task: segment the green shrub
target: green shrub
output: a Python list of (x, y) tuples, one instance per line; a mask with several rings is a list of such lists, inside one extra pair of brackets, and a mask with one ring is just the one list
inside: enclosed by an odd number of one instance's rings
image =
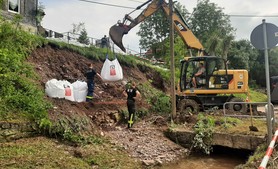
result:
[(193, 141), (193, 147), (201, 150), (207, 154), (211, 154), (210, 153), (212, 150), (212, 145), (213, 133), (215, 125), (215, 122), (213, 118), (206, 116), (205, 116), (202, 114), (198, 114), (198, 120), (194, 127), (195, 134)]
[(138, 85), (138, 87), (144, 99), (145, 97), (146, 99), (146, 100), (151, 106), (150, 111), (148, 112), (163, 114), (169, 114), (171, 111), (171, 100), (169, 96), (168, 96), (163, 92), (154, 88), (150, 85), (150, 82), (149, 82), (142, 84)]
[(1, 21), (0, 28), (0, 76), (1, 79), (0, 84), (0, 95), (2, 106), (0, 106), (0, 114), (2, 115), (16, 112), (18, 114), (22, 113), (27, 115), (30, 119), (34, 120), (40, 124), (40, 119), (47, 118), (47, 110), (50, 105), (43, 99), (44, 93), (38, 88), (36, 83), (33, 82), (31, 78), (35, 77), (35, 74), (31, 66), (24, 62), (32, 50), (46, 42), (43, 39), (36, 36), (28, 33), (21, 30), (17, 26), (19, 17), (18, 19), (11, 23), (5, 21)]
[(171, 111), (171, 104), (170, 99), (171, 101), (170, 97), (162, 93), (160, 93), (151, 99), (153, 100), (151, 101), (153, 106), (152, 105), (152, 110), (160, 114), (169, 114)]

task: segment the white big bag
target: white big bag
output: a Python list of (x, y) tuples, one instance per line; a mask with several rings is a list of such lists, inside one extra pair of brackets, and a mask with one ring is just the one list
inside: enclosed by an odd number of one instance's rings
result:
[(104, 81), (108, 81), (106, 82), (113, 81), (118, 81), (123, 79), (123, 73), (122, 68), (118, 61), (116, 57), (115, 58), (113, 61), (111, 61), (108, 59), (108, 55), (106, 55), (106, 59), (103, 65), (101, 72), (101, 76), (103, 80)]
[(45, 85), (45, 90), (46, 94), (50, 97), (57, 98), (65, 98), (65, 89), (62, 83), (61, 83), (56, 79), (52, 79), (48, 81), (47, 81)]
[(48, 81), (47, 81), (45, 85), (45, 91), (48, 96), (54, 98), (64, 98), (71, 101), (74, 101), (73, 90), (71, 83), (65, 80), (62, 80), (52, 79)]
[(78, 81), (76, 81), (73, 83), (72, 83), (74, 95), (74, 100), (77, 102), (85, 102), (86, 100), (86, 98), (88, 90), (87, 84), (86, 82), (77, 80)]

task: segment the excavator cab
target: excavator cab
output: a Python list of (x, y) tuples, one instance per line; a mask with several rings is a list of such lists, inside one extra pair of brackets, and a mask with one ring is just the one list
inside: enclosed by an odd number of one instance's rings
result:
[[(228, 89), (228, 85), (230, 81), (232, 78), (228, 73), (226, 67), (225, 61), (221, 58), (213, 56), (203, 56), (199, 57), (191, 57), (187, 58), (181, 62), (180, 86), (180, 91), (185, 91), (194, 87), (193, 82), (195, 77), (195, 81), (196, 85), (195, 90), (205, 90), (214, 89), (212, 90), (219, 89)], [(196, 75), (201, 70), (199, 69), (203, 69), (201, 75), (200, 73), (197, 77)]]

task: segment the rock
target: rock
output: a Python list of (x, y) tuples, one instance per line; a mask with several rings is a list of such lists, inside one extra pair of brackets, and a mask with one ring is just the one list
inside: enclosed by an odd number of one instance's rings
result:
[(9, 129), (11, 126), (9, 123), (5, 122), (4, 121), (1, 125), (1, 128), (4, 129)]
[(161, 159), (157, 159), (155, 160), (158, 165), (162, 165), (163, 163)]
[(153, 160), (143, 160), (142, 163), (146, 166), (150, 166), (155, 165), (156, 162)]

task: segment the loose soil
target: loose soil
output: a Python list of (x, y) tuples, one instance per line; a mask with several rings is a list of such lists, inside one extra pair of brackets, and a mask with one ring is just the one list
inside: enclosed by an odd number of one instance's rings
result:
[[(124, 96), (122, 94), (124, 87), (123, 82), (104, 83), (99, 78), (95, 78), (95, 88), (94, 99), (92, 103), (77, 103), (62, 99), (46, 98), (55, 106), (50, 111), (50, 116), (54, 121), (58, 119), (60, 114), (64, 114), (69, 116), (78, 114), (86, 116), (91, 119), (92, 124), (92, 128), (97, 129), (98, 133), (108, 138), (116, 145), (123, 147), (130, 155), (132, 157), (142, 162), (146, 165), (152, 165), (165, 163), (180, 159), (186, 154), (188, 150), (174, 143), (164, 136), (163, 132), (167, 127), (167, 123), (164, 117), (150, 117), (136, 122), (132, 129), (127, 129), (126, 124), (118, 122), (117, 111), (126, 110), (126, 104)], [(88, 63), (92, 63), (97, 72), (100, 73), (103, 63), (103, 61), (96, 61), (90, 60), (74, 52), (67, 50), (62, 50), (52, 46), (45, 46), (34, 51), (28, 59), (28, 61), (33, 65), (40, 77), (38, 82), (43, 89), (46, 82), (51, 79), (66, 80), (72, 83), (77, 80), (85, 80), (84, 73), (86, 71)], [(153, 87), (157, 88), (163, 91), (167, 92), (167, 87), (158, 73), (145, 67), (129, 67), (122, 65), (124, 77), (125, 77), (124, 81), (133, 80), (140, 84), (142, 84), (150, 80), (153, 82)], [(149, 105), (145, 101), (143, 97), (139, 106), (148, 109)]]

